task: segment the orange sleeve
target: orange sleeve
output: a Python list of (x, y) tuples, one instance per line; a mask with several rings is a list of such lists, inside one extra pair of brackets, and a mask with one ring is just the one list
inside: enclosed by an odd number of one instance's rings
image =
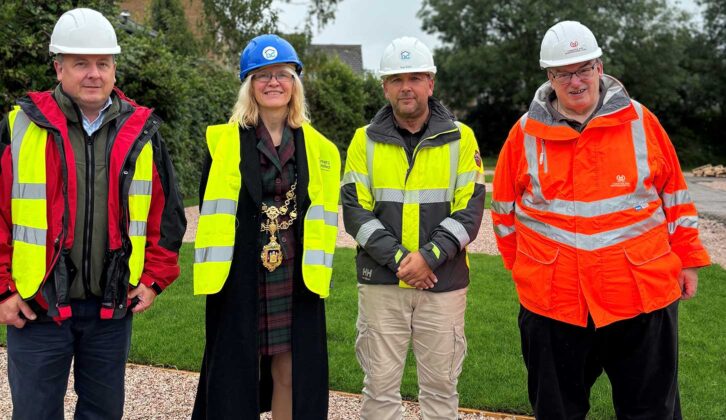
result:
[(523, 135), (519, 120), (511, 130), (502, 148), (496, 165), (493, 183), (492, 209), (491, 213), (493, 222), (493, 226), (498, 248), (502, 256), (505, 268), (512, 269), (516, 256), (516, 239), (515, 216), (514, 210), (519, 192), (517, 186), (518, 171), (519, 163), (522, 157), (522, 149)]
[(655, 155), (660, 157), (655, 164), (655, 170), (653, 181), (662, 201), (662, 206), (668, 226), (669, 237), (672, 250), (680, 257), (684, 267), (702, 267), (710, 264), (710, 258), (699, 237), (698, 226), (698, 215), (695, 205), (690, 196), (687, 185), (678, 160), (675, 149), (667, 134), (657, 119), (651, 112), (646, 110), (644, 114), (644, 123), (647, 135), (653, 141), (649, 141), (649, 147), (657, 148)]

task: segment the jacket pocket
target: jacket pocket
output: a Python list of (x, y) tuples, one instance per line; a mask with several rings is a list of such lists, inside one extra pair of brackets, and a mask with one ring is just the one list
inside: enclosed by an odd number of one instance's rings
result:
[(462, 371), (465, 358), (467, 354), (467, 343), (463, 325), (454, 325), (454, 346), (450, 372), (450, 380), (453, 382), (457, 381)]
[(518, 231), (517, 236), (517, 255), (512, 270), (512, 274), (520, 298), (543, 309), (548, 310), (552, 307), (552, 283), (556, 266), (556, 261), (559, 255), (559, 247), (549, 245)]
[(677, 279), (682, 267), (680, 259), (671, 249), (665, 230), (659, 230), (634, 243), (623, 246), (623, 251), (628, 262), (628, 267), (637, 287), (645, 311), (658, 309), (680, 295), (680, 288)]

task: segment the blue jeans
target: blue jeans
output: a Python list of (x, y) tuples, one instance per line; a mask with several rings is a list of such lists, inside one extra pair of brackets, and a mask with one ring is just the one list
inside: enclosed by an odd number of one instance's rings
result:
[(123, 413), (125, 365), (130, 347), (132, 317), (130, 313), (121, 320), (102, 320), (99, 315), (100, 303), (95, 299), (72, 301), (73, 317), (59, 325), (54, 322), (28, 322), (21, 330), (9, 325), (7, 330), (8, 358), (8, 378), (12, 396), (14, 420), (30, 420), (63, 419), (63, 407), (71, 363), (74, 358), (74, 387), (78, 397), (74, 419), (121, 419)]

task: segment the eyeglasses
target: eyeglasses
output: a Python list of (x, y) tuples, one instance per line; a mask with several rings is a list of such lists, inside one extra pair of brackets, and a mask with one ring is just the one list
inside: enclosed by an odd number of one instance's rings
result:
[(590, 79), (594, 76), (597, 64), (596, 62), (584, 67), (579, 69), (574, 72), (568, 72), (562, 71), (554, 72), (550, 72), (555, 80), (561, 85), (565, 85), (570, 83), (573, 75), (577, 75), (578, 78), (583, 81), (586, 81)]
[(293, 79), (293, 75), (290, 73), (285, 71), (281, 71), (274, 73), (267, 71), (262, 71), (252, 75), (252, 79), (259, 82), (264, 83), (269, 83), (273, 77), (280, 83), (290, 83)]

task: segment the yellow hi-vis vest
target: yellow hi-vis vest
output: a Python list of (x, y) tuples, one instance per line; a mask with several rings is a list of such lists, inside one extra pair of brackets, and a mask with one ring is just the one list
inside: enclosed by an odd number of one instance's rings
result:
[(129, 284), (134, 287), (138, 285), (142, 274), (145, 260), (147, 222), (151, 205), (153, 177), (153, 149), (150, 139), (143, 147), (136, 161), (135, 169), (130, 186), (128, 197), (129, 215), (129, 224), (128, 233), (131, 244), (131, 253), (128, 264), (130, 273), (129, 278)]
[[(235, 222), (239, 194), (242, 185), (239, 126), (235, 123), (207, 127), (206, 138), (212, 161), (199, 219), (195, 244), (194, 294), (214, 294), (221, 290), (229, 274), (232, 262), (235, 238)], [(308, 289), (324, 298), (329, 295), (333, 258), (337, 235), (337, 217), (340, 177), (340, 157), (336, 146), (308, 124), (302, 125), (309, 173), (308, 193), (311, 204), (304, 217), (302, 273), (304, 282)]]
[[(11, 138), (11, 152), (13, 164), (13, 176), (11, 200), (11, 214), (13, 245), (12, 266), (12, 278), (21, 297), (27, 299), (34, 296), (49, 273), (46, 268), (47, 242), (61, 238), (47, 238), (48, 221), (46, 187), (47, 168), (46, 163), (46, 144), (50, 135), (47, 130), (34, 124), (17, 105), (9, 114), (8, 118)], [(144, 263), (146, 236), (146, 223), (150, 209), (153, 156), (150, 141), (143, 148), (136, 162), (129, 195), (129, 234), (132, 245), (132, 250), (129, 262), (130, 276), (129, 283), (134, 286), (138, 285)], [(112, 186), (109, 186), (111, 193), (116, 193)]]

